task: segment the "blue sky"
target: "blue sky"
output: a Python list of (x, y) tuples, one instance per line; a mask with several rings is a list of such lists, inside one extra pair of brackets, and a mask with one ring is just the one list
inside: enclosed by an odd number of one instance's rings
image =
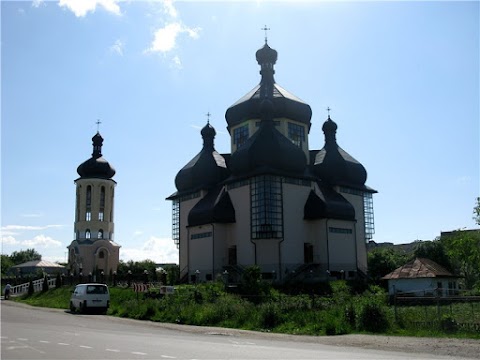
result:
[(227, 109), (261, 80), (254, 52), (264, 45), (263, 25), (268, 24), (268, 44), (279, 52), (275, 77), (277, 83), (309, 104), (313, 112), (309, 141), (311, 150), (323, 148), (324, 139), (321, 128), (330, 106), (332, 118), (338, 125), (337, 139), (340, 145), (368, 169), (367, 185), (379, 191), (374, 197), (375, 241), (399, 243), (434, 239), (441, 231), (476, 227), (471, 217), (475, 197), (479, 196), (479, 2), (346, 2), (248, 1), (236, 2), (65, 0), (58, 2), (1, 1), (1, 200), (2, 254), (34, 247), (46, 260), (65, 261), (66, 248), (73, 238), (76, 167), (92, 155), (91, 137), (96, 133), (98, 118), (104, 142), (103, 155), (116, 169), (115, 239), (121, 246), (121, 260), (151, 260), (158, 262), (178, 262), (178, 254), (171, 238), (171, 203), (164, 199), (175, 191), (174, 178), (177, 172), (202, 149), (200, 130), (207, 122), (206, 112), (211, 112), (210, 123), (218, 130), (214, 145), (221, 154), (231, 152), (224, 114)]

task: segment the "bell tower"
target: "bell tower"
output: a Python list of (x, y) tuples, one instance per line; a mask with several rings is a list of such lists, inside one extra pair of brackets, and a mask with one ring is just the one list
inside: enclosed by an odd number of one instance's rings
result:
[(115, 169), (102, 157), (103, 138), (98, 131), (92, 138), (93, 148), (92, 157), (84, 162), (77, 169), (77, 173), (81, 176), (75, 180), (76, 189), (74, 239), (68, 248), (69, 255), (68, 264), (72, 273), (90, 281), (104, 281), (116, 271), (119, 263), (119, 252), (120, 246), (114, 242), (114, 197), (116, 182), (112, 178), (115, 174)]

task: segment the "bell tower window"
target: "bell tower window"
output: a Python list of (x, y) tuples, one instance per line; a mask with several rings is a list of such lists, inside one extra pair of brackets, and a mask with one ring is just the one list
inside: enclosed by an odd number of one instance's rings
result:
[(233, 138), (233, 142), (237, 149), (239, 148), (245, 143), (249, 136), (249, 129), (248, 124), (246, 124), (241, 126), (234, 129)]
[(90, 209), (87, 209), (85, 219), (87, 221), (91, 221), (91, 213)]
[(98, 239), (103, 239), (104, 235), (104, 233), (102, 229), (101, 228), (98, 232)]
[(91, 184), (87, 186), (86, 195), (86, 207), (89, 208), (91, 207), (92, 189)]
[(89, 229), (88, 228), (85, 232), (85, 237), (86, 239), (90, 239), (91, 237), (91, 233)]

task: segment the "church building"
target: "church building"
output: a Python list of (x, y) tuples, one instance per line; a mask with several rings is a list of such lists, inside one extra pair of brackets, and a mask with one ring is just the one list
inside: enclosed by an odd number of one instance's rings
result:
[(377, 192), (365, 185), (367, 175), (365, 167), (339, 146), (336, 139), (337, 125), (329, 116), (322, 126), (326, 145), (321, 150), (310, 150), (308, 140), (312, 114), (310, 106), (277, 84), (274, 79), (277, 50), (271, 49), (266, 40), (264, 46), (256, 52), (256, 59), (260, 67), (260, 83), (226, 110), (225, 116), (231, 140), (231, 154), (219, 154), (214, 147), (215, 130), (208, 122), (201, 132), (203, 146), (200, 152), (179, 171), (175, 178), (176, 192), (167, 198), (173, 205), (173, 239), (179, 249), (180, 277), (189, 282), (212, 280), (223, 274), (232, 279), (239, 279), (243, 270), (250, 265), (259, 265), (263, 278), (279, 282), (323, 280), (335, 278), (354, 278), (367, 272), (367, 259), (366, 244), (374, 232), (372, 194)]
[(92, 157), (78, 166), (77, 171), (80, 177), (75, 180), (76, 188), (75, 218), (74, 227), (74, 239), (68, 247), (68, 267), (71, 272), (84, 278), (89, 277), (90, 281), (101, 281), (112, 275), (117, 269), (119, 261), (119, 253), (120, 245), (114, 242), (114, 192), (116, 183), (112, 178), (115, 174), (115, 169), (102, 157), (102, 149), (103, 139), (98, 131), (92, 138), (93, 146)]

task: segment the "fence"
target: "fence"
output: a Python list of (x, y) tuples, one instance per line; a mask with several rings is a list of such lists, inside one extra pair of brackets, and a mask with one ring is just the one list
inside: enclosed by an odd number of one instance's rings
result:
[[(29, 284), (29, 282), (15, 286), (11, 287), (10, 294), (13, 295), (20, 295), (24, 294), (28, 292)], [(43, 278), (32, 281), (33, 285), (34, 292), (42, 291), (43, 287), (44, 280)], [(48, 281), (48, 287), (50, 288), (55, 287), (56, 283), (56, 278), (46, 280)]]

